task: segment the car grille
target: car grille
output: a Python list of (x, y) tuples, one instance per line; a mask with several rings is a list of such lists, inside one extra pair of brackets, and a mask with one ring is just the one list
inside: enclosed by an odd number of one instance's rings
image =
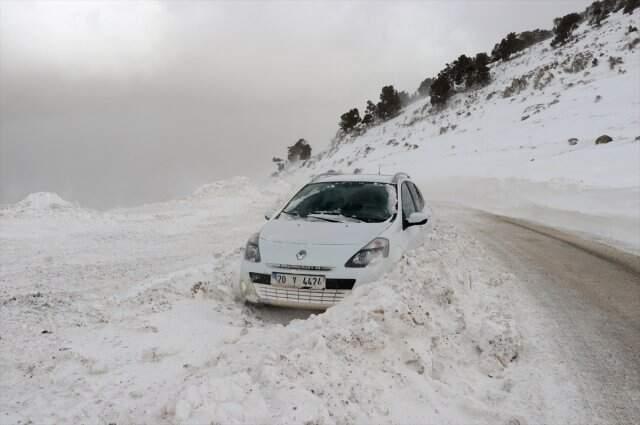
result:
[(326, 266), (299, 265), (281, 264), (271, 263), (266, 264), (270, 267), (282, 269), (298, 270), (325, 271), (330, 271), (334, 268)]
[[(354, 279), (346, 279), (326, 278), (326, 290), (351, 290), (355, 284), (356, 280)], [(271, 276), (268, 274), (256, 273), (250, 272), (249, 275), (252, 282), (266, 285), (270, 285), (271, 281)]]
[(351, 290), (329, 289), (322, 290), (312, 289), (280, 288), (269, 285), (260, 284), (256, 284), (255, 287), (260, 299), (268, 303), (270, 301), (276, 302), (278, 301), (293, 302), (309, 304), (314, 304), (319, 306), (335, 304), (342, 300)]

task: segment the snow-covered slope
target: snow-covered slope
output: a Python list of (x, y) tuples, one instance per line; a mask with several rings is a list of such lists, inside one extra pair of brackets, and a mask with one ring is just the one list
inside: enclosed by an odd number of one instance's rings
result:
[[(329, 170), (391, 173), (400, 170), (410, 173), (426, 191), (430, 198), (450, 201), (541, 221), (554, 225), (588, 232), (605, 239), (617, 241), (629, 247), (640, 248), (640, 90), (640, 32), (627, 32), (630, 25), (638, 26), (638, 10), (634, 15), (612, 14), (598, 29), (583, 23), (575, 33), (575, 40), (560, 48), (550, 48), (550, 39), (537, 44), (508, 61), (495, 63), (491, 68), (492, 82), (484, 88), (454, 95), (444, 110), (434, 110), (427, 99), (411, 104), (396, 118), (367, 129), (364, 134), (336, 139), (332, 147), (309, 161), (296, 175), (302, 180), (309, 175)], [(613, 139), (610, 143), (595, 145), (595, 139), (606, 134)]]

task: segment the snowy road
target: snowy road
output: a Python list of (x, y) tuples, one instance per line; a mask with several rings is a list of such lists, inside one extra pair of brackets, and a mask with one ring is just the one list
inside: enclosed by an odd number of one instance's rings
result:
[[(440, 212), (468, 231), (498, 257), (517, 278), (520, 288), (521, 320), (518, 321), (526, 340), (548, 346), (540, 352), (554, 353), (578, 386), (579, 405), (574, 407), (584, 410), (593, 423), (637, 424), (640, 415), (640, 258), (551, 229), (501, 217), (467, 210), (442, 208)], [(568, 403), (561, 398), (555, 403)]]

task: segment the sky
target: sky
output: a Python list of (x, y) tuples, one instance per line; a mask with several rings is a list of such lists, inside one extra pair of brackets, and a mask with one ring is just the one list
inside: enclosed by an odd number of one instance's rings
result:
[(509, 32), (552, 27), (553, 18), (584, 9), (591, 1), (577, 0), (494, 1), (472, 0), (434, 1), (96, 1), (22, 1), (0, 0), (0, 204), (15, 203), (32, 192), (50, 191), (83, 206), (102, 209), (184, 197), (202, 184), (236, 175), (263, 178), (273, 171), (272, 156), (286, 156), (286, 147), (305, 137), (316, 152), (327, 146), (336, 131), (340, 114), (355, 106), (362, 110), (367, 99), (377, 101), (382, 86), (392, 84), (398, 89), (414, 92), (423, 79), (434, 75), (447, 63), (464, 53), (490, 52), (494, 44)]

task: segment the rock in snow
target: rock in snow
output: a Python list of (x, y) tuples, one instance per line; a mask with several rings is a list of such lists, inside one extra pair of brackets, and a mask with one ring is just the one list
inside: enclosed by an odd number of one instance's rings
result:
[(609, 136), (605, 134), (606, 135), (599, 136), (595, 141), (595, 143), (596, 145), (601, 144), (606, 144), (612, 141), (613, 139)]

